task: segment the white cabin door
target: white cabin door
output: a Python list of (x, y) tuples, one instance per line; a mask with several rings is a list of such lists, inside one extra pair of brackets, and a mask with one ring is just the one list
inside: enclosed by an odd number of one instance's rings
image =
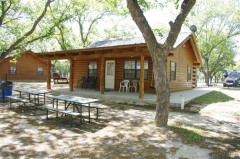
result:
[(115, 81), (115, 61), (113, 60), (108, 60), (106, 61), (106, 65), (105, 69), (106, 67), (105, 74), (105, 88), (108, 89), (114, 89)]

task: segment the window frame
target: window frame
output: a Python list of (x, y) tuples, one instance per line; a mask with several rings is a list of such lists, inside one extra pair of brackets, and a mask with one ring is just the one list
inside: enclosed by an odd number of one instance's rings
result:
[[(16, 75), (16, 66), (12, 65), (10, 65), (9, 68), (9, 75)], [(12, 70), (12, 68), (13, 68), (13, 69)]]
[(37, 70), (37, 75), (39, 76), (43, 76), (43, 68), (42, 67), (38, 67)]
[(187, 81), (191, 81), (192, 79), (192, 77), (191, 66), (187, 65)]
[[(141, 71), (140, 64), (140, 60), (126, 60), (124, 61), (123, 70), (123, 78), (126, 79), (140, 79), (140, 69)], [(144, 80), (148, 80), (148, 60), (144, 60)], [(126, 69), (126, 63), (128, 62), (132, 64), (129, 64), (133, 66), (133, 67), (128, 69), (127, 67)]]
[[(97, 62), (95, 61), (91, 61), (89, 62), (88, 63), (88, 77), (94, 77), (95, 76), (96, 78), (97, 74)], [(93, 66), (91, 69), (90, 66)]]
[[(170, 61), (170, 81), (175, 81), (176, 79), (176, 74), (177, 70), (176, 69), (177, 63), (175, 62)], [(171, 65), (174, 64), (174, 66)], [(175, 70), (172, 70), (173, 69)]]

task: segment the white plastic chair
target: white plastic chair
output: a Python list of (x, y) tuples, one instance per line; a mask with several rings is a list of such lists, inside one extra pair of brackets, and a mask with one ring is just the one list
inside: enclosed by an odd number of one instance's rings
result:
[(129, 86), (128, 90), (129, 88), (128, 92), (133, 91), (133, 87), (135, 92), (136, 93), (138, 89), (138, 80), (133, 80), (129, 82)]
[(128, 80), (122, 80), (124, 81), (120, 82), (120, 86), (119, 91), (120, 92), (122, 88), (123, 91), (123, 93), (125, 89), (127, 93), (128, 91), (128, 86), (130, 81)]

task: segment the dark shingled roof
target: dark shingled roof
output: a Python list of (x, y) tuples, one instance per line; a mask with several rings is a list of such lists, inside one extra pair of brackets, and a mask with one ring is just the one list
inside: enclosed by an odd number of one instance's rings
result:
[[(143, 37), (133, 37), (131, 38), (126, 38), (116, 39), (110, 40), (98, 41), (87, 47), (85, 48), (98, 48), (105, 47), (122, 46), (138, 44), (145, 44), (145, 41)], [(175, 48), (187, 39), (193, 33), (189, 32), (183, 32), (181, 33), (180, 33), (173, 47)], [(166, 39), (166, 37), (157, 37), (157, 41), (161, 44), (163, 44)]]

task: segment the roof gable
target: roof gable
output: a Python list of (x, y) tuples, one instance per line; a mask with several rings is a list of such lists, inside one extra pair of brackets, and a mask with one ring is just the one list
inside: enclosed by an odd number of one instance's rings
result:
[(34, 58), (38, 60), (46, 65), (47, 65), (47, 62), (46, 62), (37, 56), (33, 51), (29, 50), (22, 53), (23, 54), (29, 54), (30, 55)]
[[(22, 55), (29, 55), (36, 59), (42, 63), (45, 63), (43, 64), (47, 65), (47, 63), (36, 55), (33, 51), (29, 50), (26, 51), (20, 54), (20, 56), (17, 56), (17, 58), (21, 58)], [(10, 56), (6, 58), (1, 62), (7, 62), (14, 59), (14, 56)]]

